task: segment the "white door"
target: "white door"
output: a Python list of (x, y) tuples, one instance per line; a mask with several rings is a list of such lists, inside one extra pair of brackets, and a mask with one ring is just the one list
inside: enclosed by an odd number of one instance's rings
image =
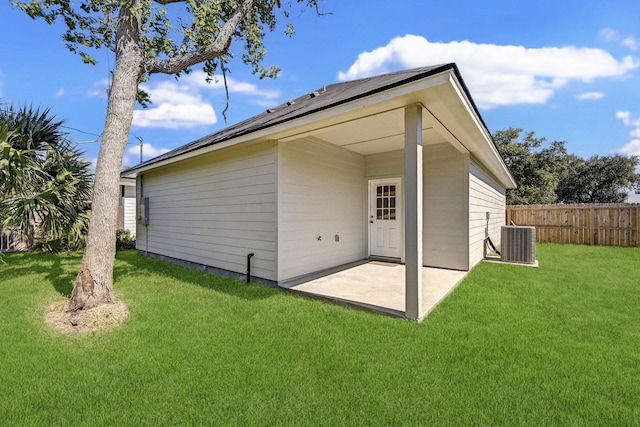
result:
[(401, 258), (403, 241), (402, 240), (401, 191), (400, 186), (401, 182), (399, 178), (394, 179), (376, 180), (369, 181), (369, 230), (370, 256), (376, 256), (394, 258)]

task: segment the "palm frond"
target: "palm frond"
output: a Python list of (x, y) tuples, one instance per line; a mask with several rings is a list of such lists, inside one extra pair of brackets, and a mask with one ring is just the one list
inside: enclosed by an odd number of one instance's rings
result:
[(10, 107), (0, 112), (0, 224), (3, 228), (17, 231), (38, 242), (37, 247), (43, 250), (52, 250), (68, 245), (76, 247), (82, 244), (86, 235), (91, 204), (93, 174), (90, 169), (90, 163), (82, 159), (83, 153), (76, 149), (60, 130), (62, 122), (56, 121), (49, 111), (23, 107), (17, 110)]

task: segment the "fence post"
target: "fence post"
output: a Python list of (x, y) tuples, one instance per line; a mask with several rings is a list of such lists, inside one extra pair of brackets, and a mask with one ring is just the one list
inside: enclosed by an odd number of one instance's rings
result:
[(635, 232), (634, 234), (635, 238), (636, 246), (640, 248), (640, 205), (636, 205), (635, 210), (636, 215)]
[(589, 221), (588, 225), (589, 239), (589, 245), (594, 245), (595, 241), (594, 237), (595, 225), (594, 227), (595, 219), (595, 210), (593, 206), (589, 206)]

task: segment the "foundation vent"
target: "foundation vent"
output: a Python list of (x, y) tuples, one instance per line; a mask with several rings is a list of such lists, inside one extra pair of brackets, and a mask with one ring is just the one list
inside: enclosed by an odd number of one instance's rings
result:
[(507, 262), (527, 264), (535, 264), (535, 227), (529, 226), (503, 226), (501, 229), (501, 260)]

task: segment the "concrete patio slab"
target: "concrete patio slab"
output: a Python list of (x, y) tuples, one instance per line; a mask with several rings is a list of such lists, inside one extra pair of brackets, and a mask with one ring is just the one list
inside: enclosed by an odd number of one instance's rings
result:
[[(293, 291), (329, 299), (386, 313), (404, 317), (405, 307), (405, 267), (401, 264), (377, 261), (371, 261), (301, 283), (284, 286)], [(438, 305), (469, 272), (423, 267), (423, 313), (420, 317), (421, 320)]]

